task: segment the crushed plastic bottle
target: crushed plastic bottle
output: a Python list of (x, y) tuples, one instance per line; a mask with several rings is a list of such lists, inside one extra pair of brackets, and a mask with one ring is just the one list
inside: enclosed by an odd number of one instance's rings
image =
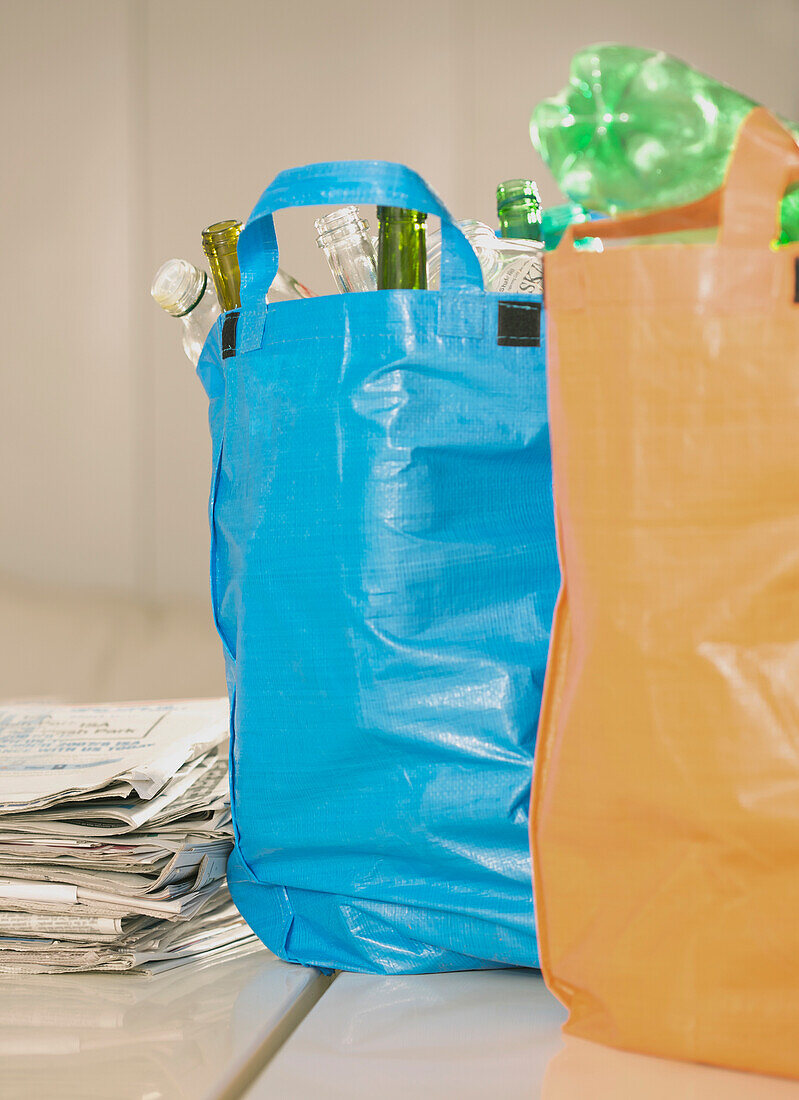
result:
[[(543, 211), (541, 221), (541, 230), (543, 242), (546, 250), (550, 251), (556, 247), (567, 228), (573, 224), (580, 224), (602, 216), (588, 211), (576, 203), (567, 203), (547, 208)], [(601, 240), (589, 237), (575, 240), (575, 248), (591, 251), (603, 251), (603, 244)]]
[[(568, 198), (589, 209), (610, 213), (663, 208), (697, 200), (721, 185), (738, 127), (756, 103), (726, 85), (700, 73), (682, 61), (665, 53), (614, 44), (587, 47), (573, 56), (568, 87), (553, 98), (542, 101), (532, 113), (531, 139)], [(790, 189), (782, 203), (780, 243), (799, 239), (799, 189)], [(784, 122), (799, 139), (799, 125)]]

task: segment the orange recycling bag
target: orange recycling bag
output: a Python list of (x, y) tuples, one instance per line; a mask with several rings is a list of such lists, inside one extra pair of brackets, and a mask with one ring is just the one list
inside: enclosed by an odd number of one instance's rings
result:
[[(573, 250), (573, 229), (547, 261), (545, 290), (549, 324), (549, 391), (554, 481), (563, 586), (555, 614), (536, 759), (532, 814), (535, 895), (542, 965), (548, 985), (570, 1010), (566, 1031), (616, 1047), (780, 1075), (799, 1076), (799, 291), (799, 244), (774, 249), (779, 198), (799, 176), (799, 148), (767, 111), (756, 108), (741, 127), (723, 189), (691, 207), (578, 227), (607, 241), (604, 253)], [(717, 243), (613, 247), (612, 239), (719, 225)]]

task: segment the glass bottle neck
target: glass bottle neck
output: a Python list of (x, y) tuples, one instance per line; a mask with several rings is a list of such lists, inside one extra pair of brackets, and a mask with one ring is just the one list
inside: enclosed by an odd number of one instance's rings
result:
[(506, 181), (497, 187), (497, 209), (500, 233), (503, 238), (514, 238), (541, 241), (541, 204), (536, 185), (533, 180), (520, 179)]
[(342, 208), (316, 220), (315, 225), (318, 234), (317, 243), (323, 249), (333, 276), (342, 292), (371, 291), (376, 290), (376, 260), (374, 247), (368, 235), (368, 224), (361, 219), (358, 208), (352, 206)]
[(202, 245), (208, 261), (218, 300), (223, 311), (229, 311), (240, 307), (240, 272), (237, 254), (237, 242), (242, 229), (242, 223), (232, 220), (228, 220), (210, 226), (202, 232)]
[(203, 347), (212, 326), (221, 313), (212, 285), (209, 283), (200, 299), (190, 311), (179, 318), (183, 326), (183, 346), (187, 356), (195, 367), (198, 363)]
[(427, 214), (402, 208), (381, 206), (377, 209), (379, 225), (377, 268), (377, 279), (378, 289), (427, 289), (426, 226)]
[(538, 241), (542, 240), (540, 209), (524, 202), (506, 204), (498, 213), (500, 233), (503, 238), (510, 238), (534, 240)]

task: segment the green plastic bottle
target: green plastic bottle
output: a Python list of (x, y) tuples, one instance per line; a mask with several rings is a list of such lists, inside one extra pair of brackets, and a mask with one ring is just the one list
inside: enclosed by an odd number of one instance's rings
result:
[[(590, 220), (590, 213), (577, 203), (567, 203), (547, 208), (542, 212), (541, 225), (542, 238), (546, 250), (552, 250), (557, 246), (565, 231), (570, 225), (583, 223)], [(575, 240), (575, 247), (595, 251), (602, 251), (601, 242), (594, 238), (586, 238)]]
[(528, 179), (514, 179), (502, 182), (497, 186), (496, 200), (500, 234), (503, 238), (524, 239), (542, 241), (541, 224), (542, 211), (540, 196), (535, 182)]
[[(589, 47), (573, 55), (568, 86), (555, 97), (540, 102), (531, 118), (531, 139), (568, 198), (588, 209), (614, 214), (622, 211), (657, 209), (694, 201), (720, 186), (740, 123), (756, 103), (728, 86), (701, 73), (666, 53), (613, 44)], [(783, 201), (781, 242), (799, 239), (799, 189), (795, 189)], [(799, 126), (785, 122), (798, 138)]]
[(427, 214), (421, 212), (392, 206), (378, 206), (377, 211), (379, 227), (377, 265), (377, 290), (394, 289), (427, 289), (426, 225)]

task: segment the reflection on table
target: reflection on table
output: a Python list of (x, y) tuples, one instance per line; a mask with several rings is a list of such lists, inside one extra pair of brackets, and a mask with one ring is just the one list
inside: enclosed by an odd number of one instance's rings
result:
[(318, 972), (282, 963), (264, 948), (245, 957), (203, 965), (189, 964), (151, 978), (122, 974), (33, 975), (21, 977), (0, 977), (0, 1096), (21, 1100), (197, 1100), (218, 1095), (307, 986), (316, 979)]
[(616, 1050), (570, 1036), (564, 1036), (564, 1048), (551, 1060), (545, 1074), (542, 1100), (673, 1100), (799, 1100), (799, 1082), (668, 1060)]
[(340, 974), (247, 1094), (247, 1100), (300, 1100), (374, 1098), (382, 1100), (484, 1100), (489, 1097), (538, 1097), (547, 1059), (562, 1046), (560, 1027), (566, 1012), (548, 992), (538, 971), (501, 970), (404, 977)]

